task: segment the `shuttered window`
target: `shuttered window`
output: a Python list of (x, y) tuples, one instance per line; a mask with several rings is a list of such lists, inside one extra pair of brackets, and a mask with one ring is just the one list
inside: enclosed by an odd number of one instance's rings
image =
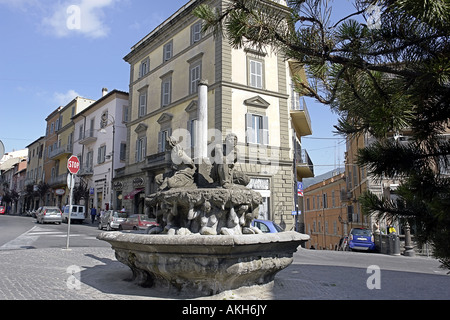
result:
[(252, 87), (262, 89), (263, 87), (263, 65), (261, 61), (254, 60), (250, 59), (249, 61), (250, 65), (249, 72), (249, 81), (250, 81), (249, 85)]
[(171, 90), (172, 78), (170, 77), (168, 77), (162, 80), (161, 97), (161, 106), (163, 107), (169, 105), (171, 102)]
[(144, 160), (146, 156), (147, 138), (148, 137), (142, 137), (138, 139), (137, 138), (136, 145), (135, 156), (136, 162), (140, 162)]
[(247, 130), (246, 134), (247, 138), (247, 143), (259, 144), (268, 145), (269, 141), (268, 122), (268, 117), (266, 116), (248, 113), (246, 116), (246, 124)]
[(166, 151), (167, 139), (171, 134), (171, 128), (168, 128), (170, 129), (160, 131), (158, 134), (158, 152), (164, 152)]

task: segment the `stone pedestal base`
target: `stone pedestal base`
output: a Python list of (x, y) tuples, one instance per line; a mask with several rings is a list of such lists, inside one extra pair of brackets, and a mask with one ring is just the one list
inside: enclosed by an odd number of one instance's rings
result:
[(117, 260), (132, 268), (134, 280), (141, 285), (150, 287), (155, 286), (163, 287), (180, 292), (194, 292), (205, 295), (211, 295), (245, 286), (265, 284), (272, 281), (277, 273), (291, 264), (293, 259), (293, 254), (301, 243), (309, 239), (309, 236), (295, 232), (286, 232), (271, 234), (238, 235), (230, 236), (225, 235), (219, 236), (192, 235), (180, 236), (133, 234), (129, 234), (118, 232), (103, 232), (97, 238), (109, 242), (114, 250)]

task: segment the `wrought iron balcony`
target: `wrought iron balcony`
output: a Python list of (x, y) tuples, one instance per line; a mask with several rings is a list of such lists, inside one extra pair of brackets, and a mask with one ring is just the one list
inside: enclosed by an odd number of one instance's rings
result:
[(290, 110), (290, 114), (294, 128), (298, 138), (312, 134), (311, 120), (304, 98), (299, 98), (297, 94), (292, 97), (292, 101)]
[(309, 156), (308, 152), (304, 149), (298, 149), (297, 151), (296, 158), (297, 174), (298, 178), (307, 178), (314, 177), (314, 166), (312, 161)]
[(68, 156), (72, 154), (72, 149), (73, 151), (72, 145), (67, 144), (67, 145), (62, 146), (53, 150), (50, 152), (49, 153), (49, 158), (53, 160), (55, 160), (64, 156)]
[(88, 130), (82, 133), (81, 132), (78, 142), (79, 144), (86, 145), (95, 142), (97, 139), (97, 131), (95, 130)]
[(93, 167), (92, 165), (90, 166), (82, 167), (79, 171), (77, 175), (80, 176), (84, 176), (93, 175)]
[(51, 178), (49, 182), (49, 185), (54, 188), (54, 187), (58, 186), (62, 186), (67, 185), (67, 173), (64, 174), (52, 177)]

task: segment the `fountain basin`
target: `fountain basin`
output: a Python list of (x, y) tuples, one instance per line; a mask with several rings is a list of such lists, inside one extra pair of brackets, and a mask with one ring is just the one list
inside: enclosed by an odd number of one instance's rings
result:
[(159, 234), (155, 235), (139, 234), (116, 232), (103, 232), (96, 237), (111, 244), (117, 260), (130, 267), (133, 273), (133, 280), (142, 286), (151, 287), (161, 287), (177, 292), (194, 292), (204, 295), (212, 295), (227, 290), (235, 289), (245, 286), (261, 285), (273, 281), (276, 273), (290, 265), (293, 260), (293, 254), (301, 244), (309, 239), (308, 235), (292, 232), (285, 232), (270, 234), (230, 235), (211, 236), (194, 234), (172, 236)]

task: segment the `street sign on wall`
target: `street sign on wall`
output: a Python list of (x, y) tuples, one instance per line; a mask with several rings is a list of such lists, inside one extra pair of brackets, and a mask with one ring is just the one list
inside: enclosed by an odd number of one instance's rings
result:
[(68, 160), (67, 165), (67, 167), (70, 173), (72, 174), (76, 174), (79, 172), (80, 168), (80, 163), (79, 159), (75, 156), (72, 155)]
[(303, 183), (301, 182), (297, 182), (297, 193), (299, 197), (303, 197)]

